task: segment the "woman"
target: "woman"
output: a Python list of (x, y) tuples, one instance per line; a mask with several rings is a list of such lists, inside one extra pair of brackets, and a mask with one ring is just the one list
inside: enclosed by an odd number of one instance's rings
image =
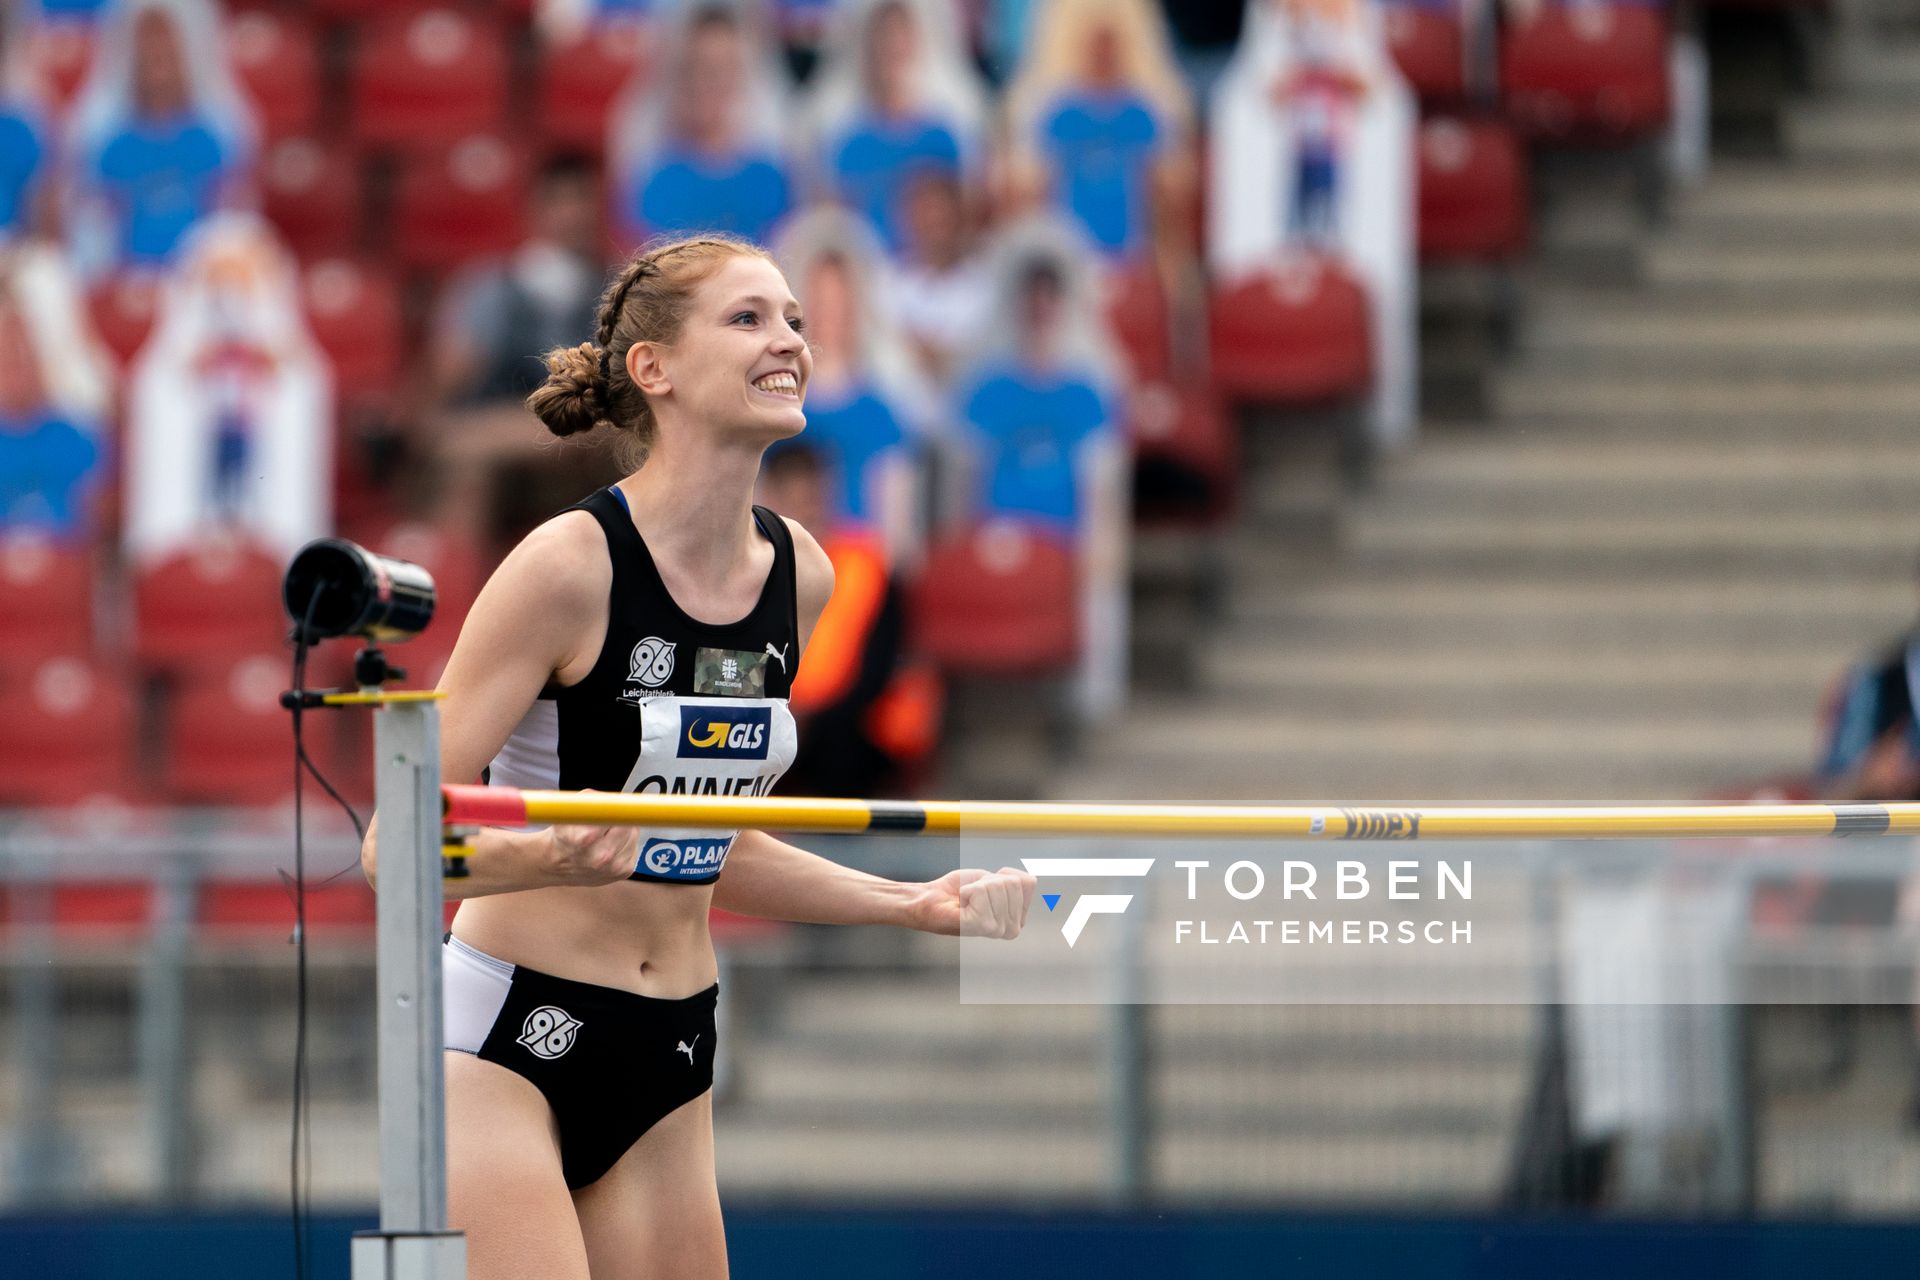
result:
[(613, 146), (618, 225), (636, 240), (647, 235), (719, 230), (764, 241), (792, 206), (792, 191), (783, 136), (785, 85), (777, 58), (752, 14), (743, 6), (718, 0), (698, 0), (682, 12), (660, 51), (661, 74), (639, 76), (637, 89), (615, 113)]
[[(507, 557), (470, 612), (443, 680), (442, 775), (511, 785), (708, 794), (765, 794), (792, 759), (796, 740), (786, 698), (802, 649), (832, 590), (831, 568), (812, 536), (749, 500), (764, 449), (801, 431), (811, 360), (786, 280), (759, 248), (710, 236), (659, 245), (633, 257), (605, 294), (595, 342), (549, 354), (550, 377), (528, 404), (561, 437), (601, 427), (620, 432), (633, 454), (633, 473), (538, 528)], [(474, 845), (445, 956), (450, 1220), (468, 1234), (470, 1277), (720, 1277), (728, 1270), (714, 1174), (711, 1103), (717, 966), (707, 925), (709, 908), (816, 923), (892, 923), (933, 932), (1014, 937), (1023, 922), (1034, 882), (1024, 872), (961, 870), (928, 884), (898, 884), (845, 869), (762, 834), (563, 827), (537, 831), (484, 830)], [(372, 835), (362, 857), (374, 874)]]

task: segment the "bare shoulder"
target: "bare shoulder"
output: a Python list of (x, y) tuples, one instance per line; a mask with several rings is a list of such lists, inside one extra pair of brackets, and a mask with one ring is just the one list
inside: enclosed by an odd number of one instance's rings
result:
[(817, 617), (831, 595), (834, 584), (834, 569), (830, 558), (814, 536), (802, 525), (793, 519), (782, 516), (794, 541), (797, 604), (802, 618)]
[(603, 535), (591, 514), (572, 510), (551, 519), (534, 530), (510, 552), (488, 580), (470, 614), (467, 628), (476, 642), (510, 645), (551, 660), (556, 668), (585, 642), (584, 636), (593, 619), (604, 613), (613, 577)]
[(524, 538), (502, 562), (489, 585), (498, 582), (515, 593), (547, 605), (594, 603), (603, 598), (611, 586), (612, 570), (603, 532), (592, 516), (585, 511), (568, 511), (543, 523)]

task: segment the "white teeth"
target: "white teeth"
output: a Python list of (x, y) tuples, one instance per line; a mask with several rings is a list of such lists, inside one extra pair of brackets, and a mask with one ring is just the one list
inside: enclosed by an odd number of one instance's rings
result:
[(755, 381), (752, 385), (764, 391), (777, 394), (797, 394), (798, 384), (794, 376), (788, 373), (775, 373)]

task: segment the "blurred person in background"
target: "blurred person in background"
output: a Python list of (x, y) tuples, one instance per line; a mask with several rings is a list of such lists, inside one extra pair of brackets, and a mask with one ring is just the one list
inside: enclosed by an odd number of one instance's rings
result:
[(516, 468), (514, 491), (526, 500), (514, 505), (544, 512), (561, 505), (538, 480), (549, 477), (572, 493), (595, 482), (581, 475), (582, 466), (606, 468), (596, 451), (555, 451), (524, 413), (524, 398), (546, 378), (539, 353), (578, 342), (593, 331), (605, 266), (601, 225), (601, 193), (593, 164), (583, 157), (561, 155), (544, 164), (530, 192), (529, 239), (506, 260), (478, 267), (451, 283), (443, 295), (428, 344), (429, 414), (419, 430), (419, 451), (429, 459), (433, 523), (461, 531), (480, 547), (513, 518), (502, 520), (497, 482), (504, 466)]
[(0, 250), (0, 534), (34, 533), (82, 542), (91, 534), (91, 501), (101, 479), (103, 430), (112, 402), (111, 364), (91, 334), (82, 297), (57, 251), (31, 241)]
[(1085, 657), (1076, 695), (1081, 711), (1090, 716), (1108, 715), (1123, 703), (1126, 690), (1128, 506), (1128, 446), (1119, 425), (1124, 421), (1122, 374), (1116, 344), (1102, 321), (1098, 302), (1097, 257), (1070, 225), (1053, 216), (1036, 216), (1003, 229), (993, 247), (994, 308), (983, 343), (957, 381), (958, 415), (974, 472), (972, 510), (980, 518), (1008, 517), (1046, 530), (1076, 547), (1082, 571)]
[(253, 215), (227, 212), (205, 222), (193, 232), (163, 293), (156, 328), (132, 370), (127, 398), (126, 543), (132, 558), (153, 559), (201, 543), (230, 539), (251, 541), (274, 555), (290, 555), (308, 540), (331, 533), (333, 390), (330, 372), (306, 328), (294, 262), (269, 226)]
[(1875, 802), (1920, 800), (1920, 722), (1914, 711), (1920, 704), (1920, 628), (1919, 624), (1856, 663), (1838, 681), (1829, 700), (1823, 748), (1814, 781), (1815, 795), (1821, 800)]
[(976, 249), (975, 217), (967, 189), (956, 174), (932, 170), (917, 175), (906, 185), (902, 203), (903, 244), (895, 269), (888, 273), (893, 295), (893, 311), (923, 376), (940, 387), (949, 385), (958, 359), (978, 342), (991, 305), (991, 284), (985, 264)]
[(762, 503), (814, 532), (834, 567), (834, 592), (811, 636), (791, 690), (790, 706), (798, 724), (799, 749), (780, 789), (794, 795), (867, 797), (898, 793), (907, 767), (928, 757), (937, 736), (940, 698), (937, 680), (927, 668), (903, 665), (905, 618), (904, 589), (876, 530), (835, 511), (838, 486), (827, 456), (812, 444), (813, 414), (805, 438), (774, 447), (765, 458), (758, 490)]
[(968, 177), (980, 172), (987, 123), (985, 90), (956, 27), (951, 6), (927, 0), (849, 0), (810, 94), (807, 117), (812, 162), (818, 167), (818, 185), (868, 219), (890, 253), (899, 253), (904, 242), (902, 203), (907, 186), (921, 173), (936, 172)]
[(19, 14), (0, 15), (0, 243), (35, 232), (46, 222), (40, 203), (49, 186), (46, 180), (51, 165), (38, 82), (27, 51), (24, 25)]
[(867, 528), (879, 537), (893, 562), (914, 563), (924, 538), (924, 470), (919, 438), (924, 432), (932, 398), (918, 378), (889, 313), (889, 299), (882, 280), (888, 264), (871, 233), (856, 216), (836, 206), (822, 206), (797, 217), (776, 245), (776, 256), (807, 302), (814, 370), (808, 408), (808, 441), (823, 455), (834, 480), (828, 513), (835, 523)]
[(120, 268), (158, 269), (170, 260), (190, 230), (220, 206), (246, 177), (251, 158), (252, 121), (227, 67), (218, 13), (207, 0), (130, 0), (108, 14), (100, 31), (89, 76), (74, 109), (71, 130), (68, 229), (77, 263), (87, 278)]
[(1170, 215), (1190, 216), (1196, 172), (1192, 148), (1193, 104), (1173, 60), (1164, 22), (1149, 0), (1054, 0), (1040, 10), (1021, 68), (1008, 93), (1008, 110), (1016, 180), (1074, 218), (1095, 248), (1118, 263), (1138, 262), (1162, 250), (1177, 256), (1190, 271), (1192, 250), (1175, 231)]
[(785, 136), (786, 76), (755, 11), (739, 4), (691, 0), (663, 38), (655, 68), (615, 111), (612, 152), (617, 229), (630, 242), (656, 235), (712, 229), (765, 243), (794, 203)]

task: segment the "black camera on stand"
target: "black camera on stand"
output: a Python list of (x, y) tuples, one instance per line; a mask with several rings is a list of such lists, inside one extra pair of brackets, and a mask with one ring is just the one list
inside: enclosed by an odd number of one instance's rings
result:
[[(430, 623), (435, 609), (435, 587), (430, 573), (420, 565), (372, 553), (352, 542), (334, 537), (311, 541), (294, 556), (283, 581), (283, 603), (294, 624), (295, 645), (311, 646), (325, 639), (353, 635), (372, 642), (355, 656), (354, 683), (363, 691), (375, 691), (406, 672), (389, 664), (380, 646), (412, 639)], [(321, 706), (321, 691), (293, 690), (283, 695), (282, 703), (289, 708)]]

